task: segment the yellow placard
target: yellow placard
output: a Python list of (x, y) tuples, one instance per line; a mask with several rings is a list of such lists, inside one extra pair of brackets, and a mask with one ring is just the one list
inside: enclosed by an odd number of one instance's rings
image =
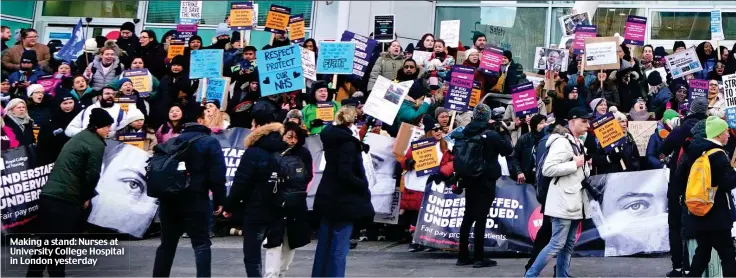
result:
[(289, 25), (289, 36), (291, 41), (297, 41), (301, 40), (305, 38), (305, 22), (304, 20), (300, 20)]
[(625, 135), (625, 134), (621, 126), (617, 120), (613, 119), (602, 124), (594, 130), (596, 137), (600, 143), (601, 147), (605, 148), (606, 147), (622, 139)]
[(123, 143), (133, 146), (137, 147), (143, 150), (145, 150), (144, 145), (145, 145), (144, 141), (140, 141), (140, 140), (138, 141), (126, 141)]
[(127, 103), (119, 103), (121, 110), (123, 110), (126, 114), (129, 110), (129, 104)]
[(423, 171), (438, 167), (440, 163), (438, 154), (436, 146), (436, 142), (423, 141), (412, 143), (412, 154), (413, 158), (416, 162), (414, 170), (420, 175), (422, 171)]
[(253, 25), (253, 19), (254, 13), (253, 9), (231, 9), (229, 18), (230, 22), (230, 27), (244, 27)]
[(469, 107), (473, 107), (477, 106), (480, 101), (481, 97), (481, 89), (474, 86), (472, 90), (469, 102)]
[(327, 103), (329, 104), (318, 104), (317, 107), (317, 114), (316, 112), (317, 119), (320, 119), (326, 122), (330, 122), (334, 121), (334, 108), (331, 103)]
[(38, 138), (40, 131), (40, 126), (34, 124), (33, 128), (32, 129), (33, 135), (36, 142), (38, 142)]
[(185, 45), (183, 44), (170, 44), (168, 49), (167, 58), (169, 59), (173, 59), (175, 56), (180, 55), (184, 55), (185, 47)]
[(289, 22), (289, 14), (282, 13), (273, 11), (269, 11), (267, 15), (265, 27), (267, 29), (276, 30), (280, 30), (285, 32)]
[(151, 84), (151, 76), (149, 75), (144, 75), (140, 76), (132, 76), (128, 77), (131, 81), (133, 85), (133, 88), (139, 92), (150, 92), (152, 91)]

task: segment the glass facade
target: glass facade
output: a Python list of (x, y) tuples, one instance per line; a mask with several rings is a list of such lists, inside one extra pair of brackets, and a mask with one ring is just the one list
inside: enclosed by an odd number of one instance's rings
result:
[[(180, 2), (176, 1), (149, 1), (148, 5), (146, 23), (153, 23), (176, 24), (178, 18), (180, 6)], [(311, 26), (311, 21), (313, 1), (257, 1), (258, 7), (258, 26), (264, 26), (269, 7), (273, 4), (288, 7), (292, 9), (291, 14), (304, 14), (305, 18), (305, 23), (307, 28)], [(210, 25), (215, 25), (224, 21), (229, 14), (230, 2), (241, 2), (238, 0), (233, 1), (207, 1), (203, 2), (204, 7), (202, 13), (202, 19), (201, 24)]]
[[(651, 22), (651, 39), (677, 40), (710, 40), (710, 12), (665, 12), (653, 11), (650, 16)], [(736, 40), (736, 12), (722, 12), (723, 28), (725, 36), (727, 40)]]
[(35, 6), (35, 1), (0, 1), (0, 10), (4, 18), (5, 15), (17, 17), (25, 19), (32, 20)]
[[(44, 1), (43, 4), (42, 16), (84, 17), (122, 18), (136, 18), (138, 7), (138, 1), (127, 0), (125, 1), (85, 1), (81, 0), (71, 1), (62, 1), (57, 0), (53, 1)], [(32, 3), (34, 1), (27, 1)]]

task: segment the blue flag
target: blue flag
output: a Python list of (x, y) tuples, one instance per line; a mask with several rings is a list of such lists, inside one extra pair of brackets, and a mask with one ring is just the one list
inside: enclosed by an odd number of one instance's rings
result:
[(74, 28), (70, 38), (63, 47), (63, 48), (56, 53), (56, 58), (60, 60), (71, 62), (72, 59), (76, 57), (76, 54), (82, 50), (86, 39), (82, 27), (82, 20), (80, 19), (77, 24)]

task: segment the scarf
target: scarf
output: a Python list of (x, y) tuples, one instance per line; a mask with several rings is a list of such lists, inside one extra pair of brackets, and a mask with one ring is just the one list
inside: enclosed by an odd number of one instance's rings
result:
[(25, 132), (26, 125), (33, 122), (32, 121), (32, 120), (28, 114), (27, 113), (25, 117), (20, 117), (13, 115), (13, 113), (8, 111), (7, 115), (10, 119), (14, 121), (20, 128), (22, 132)]

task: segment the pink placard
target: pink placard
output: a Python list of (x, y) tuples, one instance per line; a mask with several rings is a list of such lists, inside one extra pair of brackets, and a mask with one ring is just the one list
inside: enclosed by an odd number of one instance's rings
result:
[(597, 25), (580, 25), (576, 27), (575, 36), (573, 46), (573, 54), (582, 54), (585, 48), (585, 38), (593, 38), (597, 36)]
[(487, 46), (482, 52), (480, 58), (480, 65), (479, 67), (483, 73), (490, 74), (497, 74), (500, 72), (500, 68), (502, 63), (503, 55), (503, 50), (492, 46)]
[(644, 45), (645, 39), (646, 26), (647, 18), (645, 17), (635, 16), (629, 15), (625, 26), (625, 30), (624, 43), (626, 44), (642, 46)]
[(529, 82), (527, 83), (520, 84), (511, 88), (512, 98), (512, 102), (515, 114), (519, 117), (539, 112), (536, 96), (536, 92), (532, 83)]

